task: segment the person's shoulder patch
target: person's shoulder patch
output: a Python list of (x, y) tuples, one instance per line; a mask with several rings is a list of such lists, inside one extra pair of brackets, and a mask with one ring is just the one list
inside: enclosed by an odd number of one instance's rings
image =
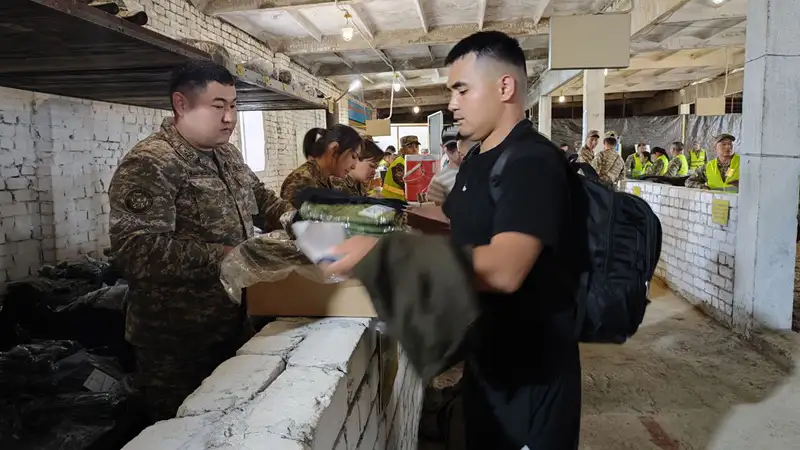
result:
[(127, 193), (124, 199), (125, 208), (130, 212), (136, 214), (140, 214), (148, 212), (152, 208), (154, 201), (154, 197), (152, 193), (140, 188), (136, 188)]

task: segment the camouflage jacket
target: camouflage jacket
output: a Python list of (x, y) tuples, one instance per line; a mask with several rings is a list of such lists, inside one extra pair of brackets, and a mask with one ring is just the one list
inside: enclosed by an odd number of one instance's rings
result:
[[(707, 164), (704, 164), (696, 169), (694, 173), (692, 173), (686, 181), (684, 186), (691, 188), (696, 188), (700, 189), (707, 188), (706, 182), (708, 181), (706, 171)], [(723, 163), (717, 159), (717, 163), (721, 174), (727, 173), (731, 163), (731, 159), (727, 163)]]
[(581, 163), (592, 163), (595, 157), (595, 152), (584, 145), (578, 152), (578, 157), (577, 161)]
[(349, 176), (344, 177), (346, 178), (331, 177), (331, 182), (334, 187), (353, 196), (365, 197), (369, 196), (369, 191), (366, 183), (359, 182)]
[(625, 165), (620, 155), (614, 150), (604, 150), (595, 155), (591, 163), (592, 167), (596, 170), (601, 181), (608, 185), (613, 186), (620, 180), (624, 178), (625, 169)]
[(334, 189), (336, 188), (330, 177), (325, 176), (322, 172), (317, 162), (312, 159), (304, 163), (289, 174), (282, 183), (280, 194), (281, 198), (293, 204), (297, 194), (307, 188), (317, 188)]
[(661, 173), (664, 169), (664, 164), (663, 160), (659, 159), (656, 159), (656, 161), (654, 161), (651, 167), (650, 165), (646, 171), (646, 175), (657, 175)]
[(292, 208), (264, 186), (243, 161), (241, 154), (233, 145), (227, 144), (207, 153), (195, 149), (179, 135), (170, 118), (165, 120), (160, 131), (140, 142), (121, 160), (109, 186), (111, 251), (129, 284), (129, 307), (126, 320), (126, 336), (131, 343), (139, 346), (218, 342), (239, 337), (243, 316), (240, 308), (228, 299), (220, 282), (220, 266), (225, 246), (235, 246), (254, 235), (254, 223), (265, 231), (281, 228), (283, 223), (290, 219)]

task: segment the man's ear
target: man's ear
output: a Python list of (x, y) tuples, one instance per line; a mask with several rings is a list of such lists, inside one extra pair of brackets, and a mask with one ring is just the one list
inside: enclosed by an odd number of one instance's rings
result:
[(174, 92), (172, 95), (172, 101), (173, 107), (175, 111), (179, 116), (184, 114), (190, 107), (190, 103), (188, 98), (184, 94), (180, 92)]
[(516, 81), (512, 75), (508, 74), (504, 74), (499, 80), (499, 85), (501, 100), (504, 101), (510, 101), (514, 98), (517, 88)]

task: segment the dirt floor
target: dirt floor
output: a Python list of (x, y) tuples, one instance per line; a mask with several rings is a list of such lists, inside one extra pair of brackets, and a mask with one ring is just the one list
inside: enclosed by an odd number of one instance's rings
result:
[[(779, 449), (800, 448), (800, 421), (796, 420), (800, 407), (800, 379), (781, 388), (780, 394), (772, 394), (789, 376), (742, 340), (706, 317), (661, 286), (653, 286), (653, 300), (641, 329), (634, 338), (622, 346), (602, 345), (585, 345), (582, 350), (584, 389), (581, 450), (697, 450), (709, 448), (724, 450), (760, 448)], [(419, 448), (429, 450), (445, 450), (441, 443), (423, 442)], [(751, 431), (742, 437), (743, 422)], [(764, 402), (753, 406), (737, 406)]]

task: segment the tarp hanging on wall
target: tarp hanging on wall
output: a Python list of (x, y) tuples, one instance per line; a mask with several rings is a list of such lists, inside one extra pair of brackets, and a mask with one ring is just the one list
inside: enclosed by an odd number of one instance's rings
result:
[[(657, 116), (653, 117), (637, 117), (610, 119), (605, 119), (605, 131), (615, 131), (620, 136), (626, 149), (634, 145), (638, 142), (644, 142), (652, 146), (658, 146), (668, 148), (671, 142), (682, 141), (681, 128), (681, 116)], [(690, 146), (695, 142), (700, 142), (704, 148), (710, 149), (713, 137), (720, 133), (730, 133), (740, 139), (741, 125), (741, 114), (727, 114), (723, 116), (687, 116), (686, 133), (686, 145)], [(551, 139), (558, 145), (565, 143), (571, 146), (581, 139), (582, 124), (581, 119), (553, 119), (552, 125)]]

